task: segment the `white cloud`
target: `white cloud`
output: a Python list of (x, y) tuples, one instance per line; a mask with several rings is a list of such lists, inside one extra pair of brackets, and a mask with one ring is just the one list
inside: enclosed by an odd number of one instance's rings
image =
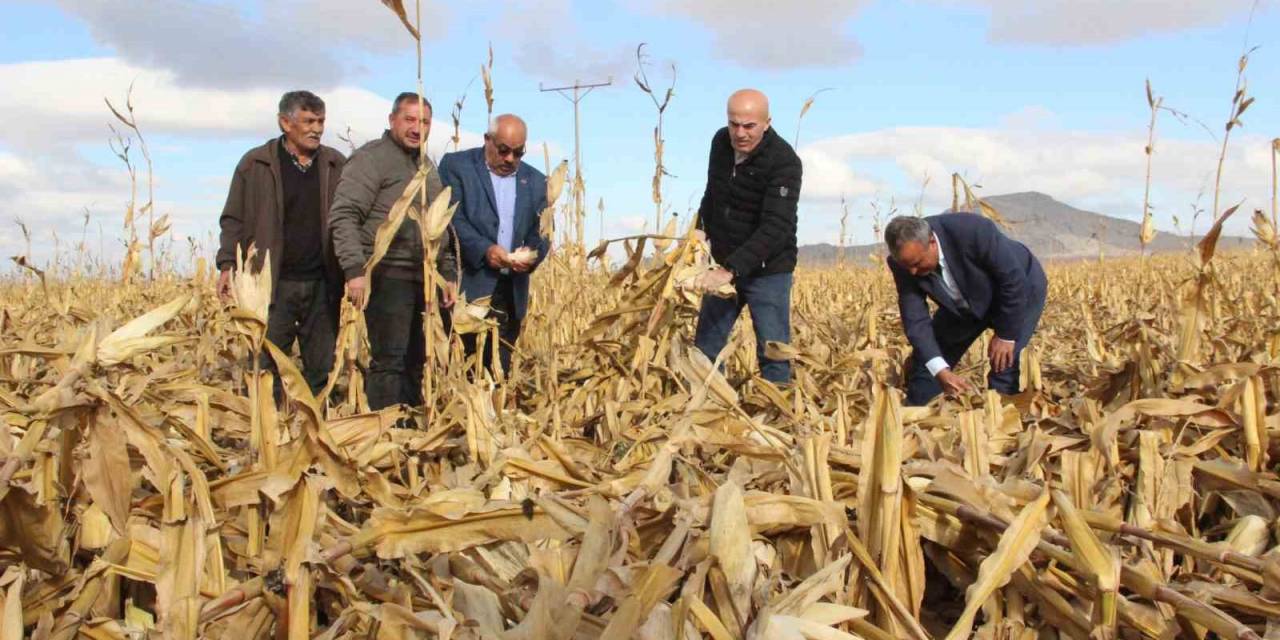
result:
[[(220, 2), (181, 0), (136, 0), (126, 3), (115, 0), (51, 0), (64, 11), (86, 23), (93, 37), (132, 64), (171, 71), (179, 83), (188, 86), (227, 88), (291, 86), (319, 90), (334, 87), (348, 78), (355, 69), (343, 52), (344, 47), (383, 53), (412, 50), (412, 39), (393, 14), (371, 0), (275, 0), (259, 2), (252, 13)], [(450, 17), (443, 2), (425, 1), (423, 28), (429, 38), (443, 35)]]
[[(0, 250), (5, 258), (25, 252), (26, 248), (18, 223), (25, 225), (32, 235), (31, 243), (34, 254), (47, 257), (52, 255), (54, 232), (60, 240), (63, 252), (68, 251), (68, 243), (78, 241), (84, 227), (84, 216), (89, 212), (91, 219), (101, 220), (109, 237), (114, 237), (122, 221), (129, 190), (128, 182), (121, 171), (112, 171), (80, 161), (70, 155), (64, 155), (63, 162), (45, 162), (21, 157), (13, 153), (0, 151), (0, 229), (5, 229), (0, 234), (6, 241), (0, 244)], [(96, 239), (98, 226), (94, 221), (88, 232)]]
[[(1049, 129), (1002, 127), (989, 129), (938, 127), (901, 127), (829, 138), (806, 145), (800, 151), (806, 162), (806, 197), (821, 199), (840, 193), (895, 200), (900, 207), (908, 207), (922, 197), (926, 213), (946, 205), (951, 199), (951, 173), (958, 172), (987, 195), (1033, 190), (1043, 192), (1071, 205), (1133, 219), (1140, 215), (1145, 174), (1144, 136), (1140, 132), (1120, 134)], [(1196, 201), (1207, 210), (1212, 204), (1213, 175), (1219, 148), (1213, 140), (1157, 139), (1152, 172), (1153, 204), (1159, 226), (1172, 230), (1174, 214), (1187, 221), (1188, 206)], [(1224, 173), (1222, 207), (1244, 200), (1246, 208), (1265, 205), (1270, 195), (1270, 161), (1267, 141), (1257, 137), (1240, 136), (1232, 141)], [(821, 162), (816, 185), (810, 179), (814, 159)], [(1247, 226), (1244, 215), (1230, 227), (1239, 232)], [(927, 175), (929, 182), (921, 194), (921, 183)]]
[[(11, 124), (0, 128), (0, 228), (8, 229), (14, 219), (21, 218), (33, 232), (33, 256), (43, 260), (52, 254), (52, 232), (66, 240), (70, 233), (78, 238), (86, 209), (93, 219), (89, 233), (96, 237), (99, 220), (106, 238), (104, 246), (112, 255), (119, 253), (118, 235), (130, 189), (124, 167), (113, 160), (104, 165), (89, 160), (85, 152), (107, 146), (108, 122), (115, 122), (102, 99), (107, 95), (118, 108), (124, 109), (126, 90), (132, 82), (136, 118), (153, 146), (152, 152), (170, 159), (156, 162), (156, 215), (169, 214), (179, 244), (189, 237), (204, 242), (215, 229), (230, 172), (239, 155), (226, 158), (226, 167), (215, 176), (187, 173), (172, 160), (197, 150), (209, 140), (243, 140), (250, 145), (277, 134), (275, 115), (279, 93), (263, 89), (228, 90), (183, 88), (172, 71), (144, 69), (114, 58), (0, 64), (0, 86), (23, 88), (19, 91), (0, 92), (0, 121)], [(357, 145), (382, 135), (392, 99), (359, 87), (343, 86), (320, 93), (327, 103), (326, 143), (347, 153), (351, 149), (337, 137), (348, 132)], [(428, 152), (435, 159), (452, 148), (453, 127), (445, 106), (438, 100)], [(463, 128), (461, 149), (481, 145), (482, 134)], [(25, 250), (4, 231), (0, 251), (13, 252)], [(532, 162), (540, 168), (542, 141), (531, 140)], [(552, 158), (558, 160), (563, 146), (548, 142)], [(130, 154), (135, 161), (140, 160), (137, 147)]]
[(524, 72), (553, 84), (570, 84), (576, 81), (599, 82), (611, 77), (615, 82), (626, 81), (634, 70), (634, 51), (639, 41), (611, 42), (605, 46), (593, 43), (591, 31), (575, 16), (570, 0), (512, 0), (501, 14), (496, 29), (499, 38), (495, 47), (496, 55), (512, 60)]
[[(85, 211), (101, 223), (108, 240), (117, 238), (130, 189), (124, 169), (118, 164), (99, 165), (86, 158), (85, 151), (107, 146), (109, 122), (122, 129), (102, 100), (109, 96), (118, 109), (125, 109), (125, 95), (132, 82), (136, 118), (149, 140), (166, 137), (165, 149), (155, 146), (152, 153), (177, 152), (167, 147), (196, 148), (210, 138), (262, 139), (276, 134), (275, 113), (279, 94), (263, 89), (229, 90), (181, 88), (172, 71), (150, 71), (114, 58), (28, 62), (0, 65), (0, 86), (22, 87), (22, 91), (0, 92), (0, 120), (15, 124), (0, 129), (0, 226), (21, 217), (40, 241), (33, 246), (37, 256), (48, 257), (53, 230), (65, 237), (68, 230), (79, 230)], [(323, 93), (330, 116), (326, 143), (343, 148), (336, 135), (350, 126), (354, 140), (362, 141), (380, 134), (390, 101), (359, 87), (341, 87)], [(202, 238), (215, 223), (222, 198), (211, 188), (197, 200), (173, 200), (165, 186), (168, 178), (200, 180), (162, 163), (155, 167), (157, 186), (156, 214), (170, 214), (175, 233)], [(223, 190), (235, 158), (229, 158), (226, 174), (209, 181)], [(432, 152), (439, 153), (447, 135), (435, 136)], [(130, 157), (140, 163), (140, 151), (135, 144)], [(118, 243), (110, 240), (105, 246), (115, 252)]]
[[(0, 92), (0, 114), (5, 121), (22, 125), (0, 128), (0, 141), (26, 149), (38, 149), (49, 143), (50, 132), (56, 132), (61, 140), (83, 142), (86, 138), (105, 139), (107, 122), (115, 122), (102, 100), (108, 98), (123, 111), (128, 87), (133, 83), (133, 103), (144, 134), (167, 134), (232, 136), (270, 134), (276, 130), (275, 115), (280, 92), (263, 89), (227, 90), (182, 88), (173, 72), (145, 69), (112, 57), (74, 60), (26, 62), (0, 65), (0, 86), (22, 87), (21, 91)], [(327, 104), (330, 131), (344, 131), (348, 125), (362, 134), (381, 130), (391, 101), (364, 89), (347, 86), (320, 93)]]
[(838, 200), (842, 197), (855, 198), (875, 194), (879, 184), (856, 172), (841, 152), (835, 150), (828, 146), (811, 145), (802, 147), (798, 152), (803, 165), (802, 197), (806, 200)]
[[(137, 119), (145, 135), (164, 134), (192, 139), (237, 137), (264, 138), (277, 134), (276, 113), (280, 93), (264, 89), (225, 90), (184, 88), (172, 72), (144, 69), (113, 58), (87, 59), (0, 64), (0, 86), (23, 87), (22, 91), (0, 92), (0, 121), (22, 124), (0, 128), (0, 143), (31, 153), (44, 153), (50, 142), (50, 132), (57, 132), (60, 139), (81, 143), (106, 144), (108, 123), (118, 124), (103, 102), (104, 96), (123, 111), (130, 83)], [(393, 96), (383, 96), (358, 86), (341, 86), (319, 94), (327, 102), (326, 144), (350, 151), (337, 137), (349, 133), (357, 144), (380, 136), (386, 127)], [(436, 159), (445, 152), (454, 128), (448, 114), (449, 101), (436, 99), (428, 151)], [(460, 136), (463, 149), (482, 144), (481, 133), (463, 129)], [(559, 146), (552, 144), (553, 158)], [(542, 141), (530, 143), (539, 149)]]
[(861, 55), (861, 47), (849, 33), (849, 21), (870, 3), (866, 0), (796, 0), (783, 4), (768, 0), (659, 0), (655, 9), (663, 14), (684, 17), (700, 24), (711, 32), (712, 40), (709, 46), (712, 55), (750, 67), (777, 69), (818, 66), (836, 66), (850, 63)]
[(975, 6), (988, 9), (991, 15), (989, 38), (995, 42), (1027, 44), (1074, 45), (1103, 44), (1122, 41), (1144, 35), (1176, 32), (1190, 28), (1221, 25), (1229, 19), (1248, 14), (1253, 2), (1249, 0), (932, 0), (941, 4)]
[(613, 219), (613, 226), (630, 234), (642, 232), (645, 230), (650, 220), (644, 216), (640, 215), (624, 216)]

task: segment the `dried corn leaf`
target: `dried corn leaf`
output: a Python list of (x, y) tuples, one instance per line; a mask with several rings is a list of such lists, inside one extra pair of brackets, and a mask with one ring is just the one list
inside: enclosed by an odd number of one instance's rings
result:
[(976, 580), (966, 591), (966, 606), (947, 636), (948, 640), (965, 637), (971, 633), (974, 619), (978, 611), (997, 590), (1007, 584), (1014, 572), (1026, 562), (1032, 551), (1040, 541), (1041, 532), (1047, 523), (1050, 495), (1047, 490), (1041, 492), (1040, 496), (1025, 506), (1002, 534), (995, 551), (980, 564)]

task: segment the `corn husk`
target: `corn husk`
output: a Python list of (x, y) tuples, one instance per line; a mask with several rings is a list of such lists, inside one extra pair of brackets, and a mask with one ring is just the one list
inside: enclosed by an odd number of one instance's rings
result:
[[(583, 269), (573, 255), (550, 254), (533, 276), (529, 312), (505, 383), (463, 373), (461, 345), (444, 343), (424, 405), (369, 411), (359, 400), (368, 355), (358, 310), (347, 308), (337, 369), (320, 395), (312, 394), (291, 352), (262, 340), (270, 280), (267, 273), (241, 273), (239, 302), (224, 308), (213, 295), (213, 279), (167, 276), (145, 285), (75, 281), (51, 269), (0, 284), (0, 628), (5, 637), (126, 637), (146, 632), (183, 637), (318, 637), (713, 638), (1129, 637), (1169, 637), (1199, 630), (1231, 638), (1265, 634), (1280, 594), (1280, 563), (1274, 531), (1280, 512), (1280, 479), (1273, 470), (1280, 335), (1274, 329), (1273, 262), (1215, 250), (1203, 264), (1172, 257), (1049, 265), (1051, 301), (1024, 366), (1027, 391), (1014, 397), (985, 394), (918, 407), (900, 406), (906, 344), (895, 326), (895, 295), (884, 269), (798, 270), (792, 295), (796, 331), (789, 342), (760, 344), (740, 325), (716, 359), (694, 346), (700, 294), (684, 284), (709, 268), (704, 249), (687, 229), (653, 261), (649, 238), (633, 241), (617, 269)], [(453, 315), (457, 333), (493, 330), (488, 300), (463, 301)], [(1179, 353), (1186, 282), (1198, 286), (1196, 350)], [(756, 350), (792, 366), (793, 384), (781, 388), (758, 377)], [(274, 372), (253, 373), (257, 352), (273, 359)], [(957, 370), (981, 367), (977, 347)], [(415, 214), (429, 235), (434, 211)], [(1139, 288), (1136, 264), (1150, 270)]]

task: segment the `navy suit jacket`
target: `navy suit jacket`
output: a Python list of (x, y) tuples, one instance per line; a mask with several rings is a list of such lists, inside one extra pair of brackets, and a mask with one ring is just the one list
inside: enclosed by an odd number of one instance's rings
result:
[(1005, 236), (991, 220), (973, 213), (948, 213), (925, 218), (937, 238), (948, 269), (969, 306), (969, 311), (962, 311), (934, 279), (913, 276), (890, 257), (887, 261), (893, 275), (898, 294), (900, 313), (905, 332), (919, 359), (926, 361), (943, 354), (936, 339), (926, 298), (931, 298), (942, 307), (961, 317), (969, 314), (993, 327), (997, 337), (1016, 342), (1029, 314), (1034, 313), (1033, 302), (1047, 287), (1047, 278), (1039, 262), (1026, 246)]
[[(497, 243), (499, 223), (495, 194), (482, 147), (447, 154), (440, 160), (439, 169), (444, 185), (451, 187), (451, 202), (458, 205), (452, 220), (459, 242), (462, 268), (461, 289), (469, 301), (491, 295), (494, 291), (501, 273), (487, 265), (485, 257), (489, 247)], [(518, 166), (514, 219), (513, 248), (526, 246), (537, 251), (534, 269), (544, 259), (550, 249), (550, 241), (540, 234), (540, 215), (547, 205), (545, 175), (522, 161)], [(528, 273), (523, 274), (512, 272), (516, 318), (522, 319), (526, 313), (530, 278)]]

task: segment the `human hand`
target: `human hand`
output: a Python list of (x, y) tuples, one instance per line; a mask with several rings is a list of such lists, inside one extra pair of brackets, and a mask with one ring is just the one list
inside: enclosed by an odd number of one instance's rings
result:
[(510, 257), (507, 251), (501, 246), (495, 244), (490, 246), (486, 253), (486, 262), (490, 268), (497, 270), (511, 267)]
[(232, 272), (230, 268), (225, 268), (220, 271), (216, 286), (217, 295), (222, 302), (229, 302), (233, 297), (233, 283)]
[(990, 342), (989, 349), (989, 357), (991, 362), (992, 370), (997, 373), (1003, 372), (1011, 367), (1013, 363), (1015, 342), (993, 336)]
[(537, 251), (526, 247), (521, 247), (508, 254), (508, 260), (512, 270), (518, 273), (526, 273), (532, 270), (532, 267), (537, 258)]
[(722, 268), (715, 268), (701, 275), (698, 279), (696, 283), (697, 288), (703, 291), (715, 291), (732, 282), (734, 276), (730, 272)]
[(457, 284), (450, 282), (446, 282), (442, 289), (443, 293), (441, 298), (440, 307), (447, 309), (453, 307), (457, 300)]
[(364, 310), (367, 300), (368, 288), (367, 277), (363, 276), (357, 276), (347, 281), (346, 286), (348, 298), (357, 309)]
[(944, 392), (949, 396), (957, 396), (974, 392), (973, 386), (961, 376), (955, 373), (949, 368), (941, 370), (937, 375), (936, 379), (942, 387)]

